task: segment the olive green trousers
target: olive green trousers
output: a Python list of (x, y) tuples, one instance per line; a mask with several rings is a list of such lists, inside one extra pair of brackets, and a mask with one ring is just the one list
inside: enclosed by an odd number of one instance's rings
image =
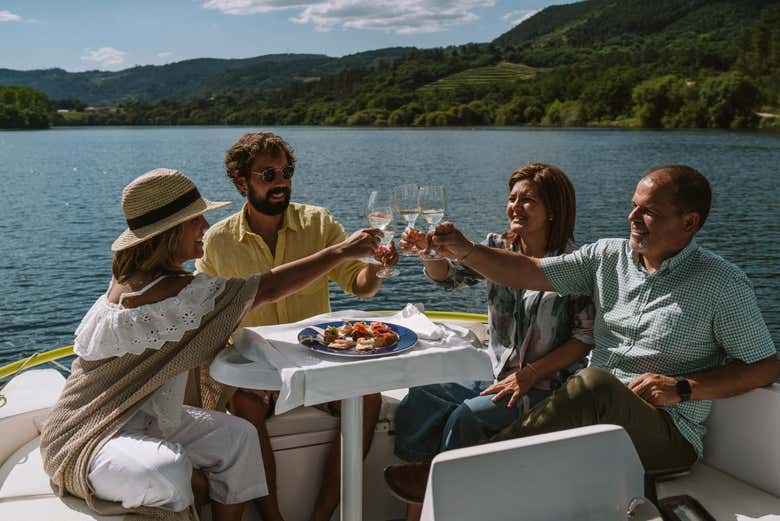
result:
[(497, 441), (598, 424), (614, 424), (624, 428), (632, 440), (646, 471), (688, 466), (697, 461), (697, 454), (691, 445), (676, 428), (671, 417), (668, 413), (649, 404), (634, 393), (624, 384), (605, 370), (597, 368), (588, 368), (575, 373), (552, 395), (534, 407), (528, 414), (494, 436), (490, 441)]

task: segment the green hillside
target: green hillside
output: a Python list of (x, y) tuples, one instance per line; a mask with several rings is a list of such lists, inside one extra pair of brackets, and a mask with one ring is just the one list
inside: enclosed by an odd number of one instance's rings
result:
[[(651, 128), (751, 128), (778, 125), (780, 118), (760, 117), (755, 112), (774, 112), (780, 104), (780, 2), (764, 0), (591, 0), (548, 8), (489, 43), (423, 50), (395, 49), (365, 53), (317, 64), (295, 76), (296, 81), (280, 88), (271, 88), (272, 78), (262, 78), (262, 63), (224, 73), (232, 88), (220, 90), (221, 81), (206, 82), (196, 99), (159, 102), (132, 101), (111, 112), (85, 114), (69, 121), (87, 124), (186, 124), (430, 126), (461, 125), (636, 126)], [(269, 88), (253, 91), (252, 84), (266, 81)]]
[(412, 48), (388, 48), (337, 58), (320, 55), (296, 54), (275, 54), (243, 59), (193, 59), (160, 66), (140, 66), (115, 72), (95, 71), (73, 73), (58, 69), (23, 71), (0, 69), (0, 85), (28, 86), (46, 93), (51, 100), (77, 99), (89, 105), (114, 105), (137, 101), (183, 100), (227, 94), (242, 95), (255, 95), (283, 87), (289, 84), (340, 72), (345, 70), (369, 68), (384, 60), (393, 60), (412, 52)]
[(422, 92), (437, 90), (444, 90), (455, 91), (459, 89), (471, 87), (483, 87), (501, 83), (510, 83), (532, 79), (537, 75), (537, 69), (525, 65), (506, 62), (502, 62), (492, 66), (476, 67), (440, 79), (418, 89)]
[(529, 51), (536, 51), (540, 58), (550, 54), (550, 50), (566, 48), (566, 53), (554, 53), (560, 58), (575, 60), (596, 56), (609, 50), (630, 47), (655, 47), (658, 53), (667, 50), (684, 50), (694, 47), (700, 52), (719, 54), (725, 58), (733, 55), (733, 48), (737, 47), (746, 28), (745, 21), (757, 19), (763, 9), (778, 2), (771, 0), (589, 0), (579, 3), (548, 7), (492, 42), (502, 47), (522, 46)]

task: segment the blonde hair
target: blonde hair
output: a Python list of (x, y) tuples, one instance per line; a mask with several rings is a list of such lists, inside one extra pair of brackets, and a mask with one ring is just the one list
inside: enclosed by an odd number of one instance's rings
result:
[(146, 240), (134, 246), (118, 251), (114, 255), (112, 263), (112, 271), (115, 279), (119, 282), (123, 282), (133, 273), (138, 271), (154, 273), (183, 274), (188, 273), (177, 262), (176, 257), (182, 234), (182, 225), (180, 224), (160, 234)]
[[(515, 171), (511, 176), (508, 182), (510, 193), (515, 183), (528, 180), (536, 185), (546, 209), (549, 220), (549, 233), (546, 251), (559, 254), (564, 252), (569, 242), (573, 242), (574, 230), (576, 215), (576, 199), (574, 187), (564, 172), (556, 167), (541, 163), (531, 163)], [(519, 238), (514, 232), (508, 232), (503, 235), (504, 239), (514, 244)]]

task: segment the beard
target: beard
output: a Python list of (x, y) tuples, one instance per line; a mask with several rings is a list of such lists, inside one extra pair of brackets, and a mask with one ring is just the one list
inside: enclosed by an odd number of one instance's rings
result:
[(630, 235), (629, 241), (629, 245), (632, 251), (639, 254), (642, 254), (646, 252), (648, 247), (648, 237), (644, 236), (640, 238), (636, 238)]
[[(280, 215), (286, 210), (289, 205), (291, 192), (289, 188), (278, 187), (270, 190), (266, 193), (266, 198), (255, 192), (251, 184), (249, 184), (247, 197), (250, 205), (257, 211), (266, 215)], [(269, 198), (277, 194), (283, 194), (285, 198), (281, 201), (276, 203), (271, 203)]]

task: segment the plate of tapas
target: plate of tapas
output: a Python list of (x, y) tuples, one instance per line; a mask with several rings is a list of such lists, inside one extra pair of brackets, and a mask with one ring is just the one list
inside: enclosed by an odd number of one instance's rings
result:
[(302, 329), (298, 334), (298, 339), (300, 343), (316, 351), (331, 355), (355, 358), (371, 357), (392, 355), (409, 350), (415, 345), (418, 339), (416, 333), (405, 327), (391, 323), (375, 321), (344, 320), (324, 323)]

